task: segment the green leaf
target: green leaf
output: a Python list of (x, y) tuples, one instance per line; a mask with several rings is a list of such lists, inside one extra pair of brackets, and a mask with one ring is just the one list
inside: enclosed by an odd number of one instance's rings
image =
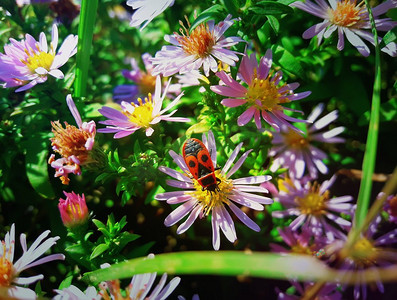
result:
[(60, 290), (68, 287), (72, 284), (73, 276), (74, 275), (71, 275), (67, 277), (60, 283), (59, 288)]
[(107, 250), (108, 250), (109, 246), (106, 244), (99, 244), (99, 245), (95, 247), (90, 257), (90, 259), (93, 259), (97, 257)]
[(83, 255), (85, 254), (85, 250), (83, 246), (80, 244), (75, 244), (70, 246), (69, 246), (64, 250), (67, 252), (71, 254), (76, 254)]
[(165, 190), (160, 186), (162, 185), (156, 185), (155, 188), (154, 188), (150, 191), (146, 197), (145, 202), (145, 204), (147, 204), (154, 200), (154, 196), (161, 193), (165, 192)]
[(382, 48), (386, 46), (388, 44), (396, 41), (397, 39), (397, 27), (394, 27), (394, 28), (387, 32), (384, 36), (380, 44), (380, 48)]
[(270, 25), (276, 34), (278, 34), (280, 28), (280, 24), (277, 18), (273, 16), (269, 15), (267, 16), (266, 16)]
[(233, 16), (235, 17), (238, 16), (238, 12), (240, 5), (240, 3), (238, 3), (238, 0), (221, 0), (221, 1), (226, 8), (228, 12), (229, 13)]
[(48, 167), (48, 148), (50, 143), (49, 140), (48, 135), (42, 135), (36, 134), (28, 136), (28, 140), (24, 141), (24, 145), (26, 152), (26, 171), (28, 179), (35, 191), (43, 197), (51, 199), (55, 197), (55, 194), (49, 180)]
[(216, 4), (205, 10), (197, 17), (191, 25), (190, 29), (189, 30), (190, 32), (196, 27), (200, 24), (206, 22), (210, 20), (218, 20), (223, 18), (226, 14), (222, 5)]
[(299, 60), (293, 55), (281, 46), (276, 46), (276, 48), (272, 49), (273, 53), (273, 57), (280, 65), (283, 69), (292, 73), (302, 78), (306, 77), (305, 76), (303, 69)]
[(256, 14), (261, 15), (273, 15), (288, 14), (293, 13), (293, 9), (290, 7), (286, 5), (277, 2), (271, 1), (261, 1), (257, 3), (256, 2), (256, 6), (252, 6), (248, 9)]

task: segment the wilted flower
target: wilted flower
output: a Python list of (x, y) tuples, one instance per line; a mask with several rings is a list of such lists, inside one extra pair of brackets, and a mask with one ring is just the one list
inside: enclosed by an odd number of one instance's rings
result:
[[(114, 94), (113, 98), (118, 101), (125, 101), (129, 102), (134, 101), (137, 97), (141, 97), (146, 95), (155, 91), (156, 76), (152, 75), (153, 70), (153, 66), (150, 60), (151, 60), (152, 56), (148, 53), (142, 54), (142, 60), (145, 66), (145, 70), (141, 70), (138, 65), (137, 61), (133, 57), (130, 61), (132, 70), (123, 70), (122, 74), (125, 78), (130, 80), (134, 82), (134, 84), (116, 86), (113, 92)], [(167, 96), (170, 96), (172, 94), (179, 94), (181, 91), (181, 84), (170, 84), (167, 92), (168, 92)]]
[[(197, 217), (203, 218), (207, 216), (212, 212), (212, 220), (213, 246), (215, 250), (219, 250), (220, 242), (219, 229), (221, 229), (229, 241), (233, 243), (237, 238), (234, 223), (226, 207), (229, 207), (232, 212), (247, 226), (255, 231), (260, 231), (259, 226), (255, 223), (239, 208), (233, 202), (257, 210), (264, 210), (263, 204), (269, 204), (274, 201), (269, 198), (250, 193), (252, 192), (267, 193), (266, 189), (261, 187), (252, 185), (261, 183), (270, 180), (272, 176), (255, 176), (236, 179), (229, 179), (241, 166), (252, 149), (244, 153), (231, 169), (230, 168), (237, 156), (242, 146), (241, 142), (233, 151), (222, 170), (216, 170), (215, 175), (220, 181), (218, 185), (218, 190), (213, 191), (204, 190), (197, 180), (191, 177), (188, 169), (182, 157), (171, 150), (170, 154), (177, 165), (182, 169), (184, 173), (179, 172), (169, 168), (161, 166), (159, 170), (178, 180), (167, 180), (167, 184), (171, 186), (184, 189), (184, 191), (167, 192), (155, 195), (155, 199), (160, 200), (165, 200), (170, 204), (176, 204), (183, 203), (168, 216), (164, 222), (166, 226), (172, 226), (178, 222), (190, 213), (187, 219), (177, 229), (178, 234), (185, 232), (193, 224)], [(210, 130), (207, 137), (203, 134), (203, 142), (210, 152), (213, 165), (216, 166), (216, 148), (215, 139), (213, 134)]]
[(168, 114), (163, 114), (175, 106), (183, 95), (183, 92), (174, 99), (165, 109), (161, 110), (162, 104), (165, 97), (168, 92), (170, 81), (168, 83), (161, 97), (161, 89), (162, 83), (159, 75), (156, 81), (155, 93), (153, 99), (150, 92), (144, 102), (140, 97), (138, 100), (138, 104), (122, 101), (120, 107), (122, 111), (105, 106), (98, 110), (103, 115), (110, 119), (105, 121), (100, 121), (101, 124), (109, 125), (105, 128), (99, 129), (98, 132), (107, 133), (116, 133), (113, 138), (121, 138), (129, 135), (141, 128), (145, 129), (146, 135), (150, 137), (155, 130), (151, 127), (163, 120), (165, 121), (178, 122), (189, 122), (190, 120), (186, 118), (176, 117), (171, 116), (178, 110), (174, 110)]
[[(344, 247), (348, 237), (344, 235), (325, 248), (332, 262), (337, 264), (341, 270), (352, 270), (357, 271), (357, 275), (361, 271), (369, 268), (384, 267), (388, 266), (397, 262), (395, 251), (384, 247), (397, 243), (397, 228), (387, 233), (377, 237), (377, 229), (382, 219), (379, 215), (371, 223), (366, 231), (360, 235), (360, 236), (350, 249), (345, 249)], [(361, 299), (365, 300), (367, 296), (367, 285), (361, 282), (358, 275), (358, 279), (354, 287), (354, 299)], [(382, 283), (380, 280), (375, 283), (377, 287), (383, 294), (384, 288)]]
[[(296, 1), (290, 5), (303, 10), (325, 20), (322, 22), (314, 25), (308, 29), (303, 34), (303, 38), (309, 39), (317, 35), (318, 39), (318, 45), (321, 43), (322, 39), (330, 37), (333, 32), (337, 30), (338, 36), (338, 42), (337, 46), (338, 50), (343, 50), (344, 46), (344, 35), (347, 39), (364, 57), (370, 55), (370, 50), (363, 40), (368, 41), (374, 45), (374, 37), (371, 32), (371, 26), (367, 10), (364, 1), (358, 2), (355, 0), (328, 0), (329, 4), (322, 0), (315, 0), (315, 3), (309, 0), (304, 2)], [(390, 30), (397, 25), (397, 23), (389, 18), (380, 19), (379, 15), (386, 13), (390, 9), (396, 7), (396, 0), (388, 0), (373, 8), (372, 13), (374, 17), (377, 31), (386, 31)], [(381, 50), (392, 56), (397, 55), (397, 46), (393, 41)], [(379, 36), (379, 42), (382, 40)]]
[(342, 127), (337, 127), (325, 132), (318, 132), (323, 128), (338, 118), (338, 112), (335, 110), (318, 120), (317, 120), (324, 108), (324, 104), (320, 104), (314, 108), (307, 121), (314, 124), (308, 126), (303, 136), (283, 125), (280, 132), (273, 133), (273, 138), (272, 142), (274, 146), (269, 152), (269, 156), (274, 156), (275, 158), (271, 167), (271, 171), (275, 172), (278, 168), (283, 167), (288, 169), (289, 177), (301, 179), (307, 166), (307, 168), (312, 179), (316, 179), (318, 174), (317, 170), (324, 175), (329, 171), (327, 167), (322, 160), (327, 158), (327, 154), (313, 145), (312, 142), (315, 141), (325, 143), (339, 143), (344, 142), (344, 139), (336, 136), (342, 132), (346, 128)]
[[(305, 295), (307, 291), (313, 287), (314, 283), (307, 282), (302, 284), (294, 280), (289, 281), (295, 289), (298, 295), (293, 295), (285, 293), (276, 288), (276, 291), (278, 295), (278, 300), (297, 300), (301, 299)], [(342, 295), (337, 289), (337, 285), (333, 284), (325, 284), (317, 294), (315, 300), (338, 300), (342, 299)]]
[(31, 88), (37, 84), (46, 82), (48, 74), (61, 80), (65, 75), (58, 69), (68, 61), (68, 59), (77, 52), (77, 36), (73, 35), (67, 36), (57, 54), (56, 50), (58, 42), (58, 30), (55, 23), (52, 28), (52, 40), (49, 48), (43, 31), (40, 35), (39, 41), (37, 41), (29, 34), (25, 34), (25, 40), (17, 41), (11, 38), (10, 40), (11, 44), (5, 45), (4, 48), (5, 54), (0, 53), (0, 79), (6, 83), (4, 87), (21, 86), (15, 92), (24, 91)]
[(352, 201), (352, 196), (343, 196), (331, 198), (329, 189), (336, 179), (335, 175), (329, 180), (324, 182), (320, 185), (316, 182), (312, 183), (307, 181), (303, 186), (299, 180), (288, 180), (283, 183), (284, 187), (280, 191), (276, 199), (287, 209), (284, 211), (273, 211), (272, 216), (278, 218), (283, 218), (289, 216), (294, 216), (298, 217), (289, 225), (292, 230), (296, 230), (302, 225), (304, 230), (308, 230), (315, 235), (321, 235), (324, 233), (331, 241), (336, 236), (340, 236), (340, 231), (329, 223), (330, 220), (344, 228), (351, 226), (351, 222), (339, 216), (338, 213), (352, 214), (353, 203), (346, 203)]
[(130, 24), (130, 26), (136, 27), (140, 26), (144, 22), (146, 22), (142, 25), (141, 30), (147, 26), (149, 22), (151, 22), (154, 18), (160, 14), (167, 8), (173, 5), (175, 0), (148, 0), (144, 1), (140, 0), (127, 0), (126, 4), (132, 7), (134, 11)]
[(299, 83), (284, 84), (279, 86), (282, 76), (282, 71), (277, 71), (274, 75), (270, 70), (272, 63), (272, 53), (269, 48), (264, 57), (262, 57), (258, 66), (255, 53), (250, 56), (246, 55), (243, 58), (239, 68), (239, 77), (248, 86), (244, 86), (223, 71), (215, 73), (222, 81), (224, 85), (211, 86), (211, 90), (216, 93), (230, 98), (223, 99), (221, 103), (228, 107), (235, 107), (244, 105), (248, 108), (237, 120), (238, 126), (244, 126), (254, 117), (255, 123), (258, 129), (262, 128), (261, 121), (261, 117), (277, 131), (280, 131), (280, 128), (283, 124), (292, 129), (300, 132), (301, 131), (286, 121), (300, 122), (304, 121), (285, 115), (283, 111), (293, 109), (283, 107), (282, 104), (301, 99), (309, 96), (311, 92), (294, 93), (293, 90), (299, 87)]
[(12, 224), (10, 232), (6, 233), (4, 241), (1, 241), (0, 250), (0, 286), (1, 292), (0, 296), (4, 297), (5, 296), (18, 299), (36, 299), (36, 294), (33, 290), (21, 286), (26, 286), (44, 278), (42, 274), (29, 277), (19, 277), (20, 273), (25, 270), (38, 265), (55, 260), (64, 260), (64, 254), (52, 254), (40, 259), (37, 259), (51, 248), (55, 244), (59, 237), (50, 238), (41, 243), (48, 235), (51, 232), (48, 230), (42, 233), (32, 244), (28, 250), (27, 246), (25, 233), (20, 235), (20, 241), (23, 252), (22, 256), (14, 263), (15, 235), (15, 225)]
[(63, 128), (59, 121), (51, 122), (53, 129), (54, 137), (50, 139), (52, 143), (52, 148), (54, 152), (59, 153), (62, 157), (56, 160), (54, 154), (51, 155), (48, 162), (56, 169), (55, 177), (61, 177), (62, 184), (68, 184), (70, 180), (67, 175), (71, 173), (79, 175), (81, 174), (80, 166), (91, 163), (94, 161), (92, 153), (96, 131), (96, 125), (94, 121), (86, 122), (82, 122), (81, 117), (70, 94), (66, 98), (67, 104), (78, 126), (78, 128), (65, 122), (65, 128)]
[(88, 209), (86, 203), (84, 194), (81, 196), (74, 193), (75, 192), (68, 193), (64, 191), (66, 199), (59, 198), (58, 207), (61, 215), (62, 221), (65, 226), (69, 228), (83, 224), (87, 221), (88, 217)]
[(202, 67), (206, 76), (209, 76), (209, 71), (216, 72), (218, 69), (218, 63), (216, 59), (233, 67), (238, 59), (237, 52), (227, 49), (244, 40), (238, 37), (224, 37), (223, 34), (233, 24), (236, 19), (231, 19), (231, 15), (228, 15), (225, 20), (216, 25), (212, 19), (205, 24), (203, 23), (199, 25), (190, 32), (190, 25), (188, 21), (188, 28), (183, 27), (180, 31), (182, 35), (175, 33), (172, 35), (165, 35), (164, 39), (174, 46), (164, 46), (161, 50), (157, 52), (155, 56), (152, 60), (153, 65), (155, 65), (154, 74), (161, 74), (168, 76), (178, 73), (184, 73), (196, 70)]

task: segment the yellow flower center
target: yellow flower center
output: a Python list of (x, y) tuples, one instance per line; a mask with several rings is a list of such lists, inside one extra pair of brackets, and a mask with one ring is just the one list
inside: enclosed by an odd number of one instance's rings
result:
[(199, 25), (190, 33), (189, 32), (190, 24), (187, 18), (186, 19), (188, 25), (187, 29), (180, 20), (180, 24), (182, 27), (180, 30), (181, 35), (176, 35), (176, 38), (181, 45), (185, 53), (190, 55), (194, 55), (198, 58), (203, 58), (209, 56), (216, 41), (214, 33), (210, 31), (208, 25), (203, 23)]
[(302, 149), (307, 148), (307, 147), (309, 143), (309, 138), (307, 137), (305, 137), (299, 134), (295, 131), (290, 129), (288, 129), (288, 132), (284, 133), (283, 134), (284, 140), (287, 145), (293, 148), (300, 149)]
[(350, 256), (358, 267), (366, 267), (372, 265), (376, 262), (378, 255), (378, 251), (376, 247), (374, 246), (373, 242), (363, 237), (363, 238), (359, 239), (354, 245), (352, 250), (350, 254)]
[[(11, 284), (13, 276), (13, 264), (8, 260), (6, 255), (7, 253), (6, 245), (5, 245), (4, 241), (2, 241), (3, 253), (1, 258), (0, 256), (0, 287), (7, 287)], [(11, 247), (8, 252), (8, 254), (11, 250)]]
[(198, 200), (203, 208), (203, 213), (207, 216), (214, 207), (220, 205), (228, 204), (229, 200), (228, 197), (233, 189), (233, 185), (232, 180), (228, 180), (224, 175), (222, 175), (220, 170), (216, 170), (215, 175), (220, 181), (218, 185), (219, 190), (215, 190), (213, 193), (207, 190), (203, 190), (202, 187), (197, 180), (193, 179), (194, 186), (196, 190), (192, 192), (187, 192), (185, 193), (193, 194), (194, 198)]
[(316, 215), (316, 216), (324, 214), (325, 210), (325, 204), (329, 197), (329, 191), (327, 191), (320, 196), (320, 185), (316, 182), (314, 182), (313, 186), (311, 186), (308, 193), (303, 197), (296, 197), (295, 200), (302, 214)]
[(21, 61), (31, 70), (29, 71), (35, 72), (36, 68), (42, 67), (48, 71), (50, 71), (51, 66), (53, 62), (55, 55), (55, 54), (51, 52), (49, 53), (44, 52), (34, 53), (33, 55), (26, 50), (25, 51), (28, 55), (28, 59), (27, 57), (26, 61)]
[(150, 74), (142, 72), (143, 73), (141, 77), (139, 83), (138, 81), (139, 90), (141, 94), (146, 94), (151, 93), (155, 91), (156, 77)]
[(301, 254), (313, 255), (314, 253), (314, 252), (310, 247), (302, 245), (298, 240), (297, 243), (291, 247), (291, 251), (292, 253)]
[(338, 26), (348, 27), (352, 27), (364, 19), (366, 15), (366, 10), (364, 4), (364, 0), (357, 5), (357, 1), (344, 0), (342, 1), (338, 1), (336, 9), (334, 10), (330, 8), (328, 9), (329, 19), (332, 23)]
[(287, 90), (282, 93), (279, 92), (279, 89), (274, 82), (275, 78), (272, 81), (271, 74), (265, 79), (261, 79), (257, 78), (257, 71), (255, 68), (254, 72), (253, 79), (250, 85), (248, 86), (245, 98), (250, 106), (253, 106), (260, 110), (272, 111), (275, 110), (280, 110), (283, 108), (277, 104), (281, 103), (289, 102), (288, 98), (281, 99), (281, 97), (289, 92), (289, 90)]
[(88, 158), (89, 150), (86, 149), (85, 145), (89, 137), (91, 137), (89, 132), (80, 129), (76, 127), (65, 122), (65, 128), (63, 128), (59, 121), (54, 121), (56, 122), (51, 122), (53, 128), (52, 131), (54, 133), (54, 137), (50, 139), (52, 143), (51, 145), (54, 146), (54, 151), (58, 153), (63, 157), (67, 158), (73, 155), (79, 158), (80, 164), (84, 164)]
[(128, 117), (130, 121), (138, 126), (145, 128), (151, 127), (150, 126), (150, 122), (153, 120), (154, 116), (152, 116), (154, 106), (154, 102), (153, 102), (151, 93), (149, 93), (147, 98), (144, 99), (144, 101), (140, 98), (137, 99), (139, 103), (138, 104), (132, 103), (130, 104), (134, 107), (134, 111), (132, 113), (128, 112), (124, 112)]

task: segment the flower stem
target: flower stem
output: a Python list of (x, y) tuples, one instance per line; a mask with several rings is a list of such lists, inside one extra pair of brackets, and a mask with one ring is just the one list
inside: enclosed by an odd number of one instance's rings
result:
[(82, 0), (79, 26), (78, 33), (78, 44), (76, 68), (76, 72), (75, 91), (74, 96), (78, 97), (82, 97), (86, 96), (86, 89), (87, 85), (88, 71), (90, 65), (90, 57), (93, 34), (95, 23), (95, 19), (97, 11), (98, 4), (98, 0)]

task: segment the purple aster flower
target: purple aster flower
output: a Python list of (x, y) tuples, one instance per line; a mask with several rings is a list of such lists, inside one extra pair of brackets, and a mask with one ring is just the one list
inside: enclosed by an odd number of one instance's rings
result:
[(161, 97), (161, 87), (162, 85), (160, 76), (157, 76), (154, 98), (150, 92), (143, 102), (141, 98), (138, 99), (138, 104), (121, 101), (120, 110), (115, 109), (105, 106), (98, 110), (101, 114), (108, 118), (108, 120), (98, 122), (107, 125), (106, 128), (99, 129), (98, 132), (107, 133), (116, 133), (113, 138), (121, 138), (130, 135), (142, 127), (145, 131), (147, 136), (151, 136), (154, 131), (153, 126), (161, 121), (180, 122), (189, 122), (191, 119), (179, 117), (171, 117), (178, 110), (174, 110), (168, 114), (163, 114), (175, 106), (183, 95), (183, 92), (174, 99), (165, 109), (161, 109), (163, 101), (168, 91), (170, 80), (168, 83)]
[(223, 35), (228, 28), (233, 25), (235, 19), (231, 19), (231, 15), (228, 15), (225, 20), (216, 25), (213, 20), (208, 21), (206, 24), (202, 23), (189, 32), (190, 24), (188, 24), (188, 28), (183, 27), (184, 33), (181, 29), (182, 35), (175, 33), (172, 35), (165, 35), (164, 39), (174, 46), (164, 46), (161, 50), (157, 52), (155, 56), (152, 60), (153, 65), (155, 65), (154, 74), (161, 74), (168, 76), (178, 73), (184, 73), (203, 68), (205, 76), (209, 76), (209, 71), (215, 72), (219, 69), (217, 60), (234, 67), (236, 61), (238, 61), (237, 52), (227, 49), (243, 41), (240, 37), (224, 37)]
[[(252, 192), (264, 193), (268, 192), (266, 189), (255, 185), (272, 179), (268, 175), (247, 177), (236, 179), (229, 179), (241, 166), (249, 154), (252, 150), (246, 151), (231, 168), (242, 146), (241, 142), (233, 151), (223, 168), (215, 171), (215, 175), (220, 181), (218, 186), (219, 190), (211, 192), (203, 189), (196, 179), (192, 178), (183, 158), (172, 150), (169, 152), (175, 162), (183, 171), (182, 173), (164, 166), (159, 167), (159, 170), (176, 179), (167, 180), (167, 184), (171, 186), (183, 189), (182, 191), (166, 192), (155, 196), (156, 200), (166, 201), (170, 204), (176, 204), (183, 203), (166, 218), (164, 222), (166, 226), (172, 226), (189, 214), (186, 220), (177, 229), (177, 234), (185, 233), (198, 217), (201, 219), (207, 216), (212, 212), (211, 221), (212, 219), (213, 246), (215, 250), (219, 250), (220, 244), (220, 239), (219, 230), (220, 228), (229, 241), (233, 243), (237, 238), (234, 223), (226, 207), (227, 207), (247, 226), (256, 232), (260, 231), (259, 226), (250, 219), (235, 203), (260, 211), (264, 209), (263, 204), (269, 204), (274, 201), (270, 198), (254, 194)], [(216, 148), (215, 139), (213, 133), (209, 130), (208, 139), (204, 133), (202, 139), (204, 144), (210, 152), (213, 165), (216, 166)]]
[(175, 0), (144, 0), (146, 1), (140, 0), (127, 0), (126, 4), (132, 7), (134, 11), (131, 19), (130, 26), (135, 27), (139, 27), (144, 21), (145, 23), (141, 26), (140, 30), (143, 30), (154, 18), (160, 14), (167, 8), (173, 5)]
[[(389, 195), (386, 200), (384, 207), (384, 209), (389, 215), (389, 221), (395, 223), (397, 223), (397, 195)], [(380, 197), (380, 195), (377, 196)]]
[[(113, 92), (114, 94), (113, 98), (118, 101), (125, 101), (130, 102), (138, 97), (142, 97), (146, 95), (155, 91), (156, 77), (152, 75), (153, 70), (153, 66), (151, 62), (152, 57), (149, 53), (142, 54), (142, 60), (145, 66), (145, 70), (141, 70), (138, 65), (137, 61), (133, 57), (130, 61), (132, 70), (122, 70), (122, 74), (125, 78), (134, 82), (134, 85), (122, 85), (116, 86)], [(168, 90), (167, 96), (169, 97), (173, 94), (179, 94), (181, 91), (181, 84), (170, 84)], [(164, 89), (166, 84), (163, 84)]]
[(92, 286), (88, 287), (84, 292), (80, 290), (80, 289), (73, 285), (70, 285), (70, 286), (61, 290), (54, 290), (57, 294), (56, 296), (51, 299), (56, 300), (99, 300), (103, 299), (101, 295), (97, 292), (96, 288)]
[[(351, 248), (350, 250), (344, 248), (347, 238), (346, 234), (341, 236), (326, 248), (326, 253), (330, 256), (330, 260), (340, 266), (339, 268), (343, 270), (353, 270), (358, 272), (369, 268), (386, 267), (397, 262), (395, 251), (394, 251), (384, 247), (397, 243), (397, 228), (387, 233), (380, 236), (377, 234), (377, 230), (382, 219), (379, 215), (370, 224), (367, 230), (362, 234)], [(367, 285), (358, 280), (354, 286), (354, 300), (361, 299), (365, 300), (367, 297)], [(376, 282), (377, 289), (383, 293), (384, 289), (382, 282), (380, 280)]]
[[(326, 235), (328, 239), (333, 240), (336, 236), (340, 236), (340, 232), (337, 228), (333, 226), (335, 223), (344, 228), (351, 227), (351, 222), (339, 216), (338, 213), (352, 214), (353, 204), (349, 203), (353, 198), (350, 196), (343, 196), (331, 198), (329, 189), (336, 180), (336, 175), (329, 180), (324, 182), (320, 185), (316, 182), (307, 182), (303, 184), (297, 179), (284, 181), (283, 186), (275, 199), (279, 201), (286, 209), (285, 211), (273, 211), (272, 216), (278, 218), (282, 218), (290, 216), (297, 216), (290, 225), (291, 230), (296, 230), (302, 226), (303, 230), (309, 230), (315, 235)], [(332, 226), (329, 221), (332, 221)]]
[(96, 125), (94, 121), (87, 122), (83, 122), (75, 104), (70, 94), (66, 98), (67, 104), (78, 126), (78, 128), (65, 122), (65, 128), (63, 128), (59, 121), (51, 122), (53, 129), (54, 137), (50, 139), (53, 151), (61, 155), (62, 157), (55, 160), (55, 154), (51, 155), (48, 162), (52, 167), (56, 169), (55, 177), (60, 177), (63, 184), (68, 184), (70, 180), (67, 175), (71, 173), (78, 175), (82, 174), (79, 166), (93, 163), (96, 160), (92, 153), (98, 153), (98, 151), (93, 151), (94, 143), (96, 132)]
[[(338, 34), (338, 41), (337, 48), (341, 51), (344, 47), (344, 35), (347, 39), (364, 57), (370, 55), (370, 50), (363, 40), (367, 41), (374, 45), (374, 37), (371, 31), (371, 26), (368, 15), (368, 12), (363, 1), (359, 2), (355, 0), (328, 0), (329, 6), (325, 0), (315, 0), (315, 2), (307, 0), (304, 2), (297, 1), (291, 4), (291, 5), (318, 17), (324, 19), (324, 21), (312, 26), (303, 33), (303, 38), (309, 39), (317, 35), (318, 39), (318, 46), (324, 38), (328, 38), (336, 30)], [(377, 31), (388, 31), (395, 27), (397, 23), (389, 18), (380, 19), (379, 16), (385, 13), (390, 9), (396, 7), (396, 0), (388, 0), (373, 8), (372, 11), (375, 21)], [(392, 56), (397, 56), (397, 45), (393, 41), (381, 50)], [(382, 40), (379, 36), (379, 42)]]
[[(302, 284), (296, 281), (289, 281), (294, 286), (296, 291), (299, 295), (293, 295), (285, 293), (276, 288), (276, 292), (278, 293), (278, 300), (297, 300), (301, 299), (306, 293), (309, 289), (313, 287), (314, 283), (307, 282)], [(337, 285), (333, 284), (327, 284), (321, 289), (316, 296), (315, 300), (342, 300), (342, 295), (337, 289)]]
[(60, 48), (58, 52), (56, 52), (58, 41), (58, 30), (55, 23), (52, 28), (52, 40), (49, 48), (44, 31), (40, 35), (39, 41), (37, 41), (29, 34), (25, 34), (25, 40), (17, 41), (11, 38), (10, 40), (11, 44), (5, 45), (4, 48), (5, 54), (0, 53), (0, 79), (5, 82), (5, 87), (9, 87), (18, 85), (22, 86), (14, 92), (24, 91), (31, 88), (37, 84), (45, 82), (49, 75), (59, 79), (64, 79), (64, 74), (58, 69), (67, 62), (69, 58), (77, 52), (77, 36), (73, 35), (67, 36)]
[(312, 145), (313, 141), (324, 143), (343, 143), (344, 139), (336, 136), (343, 132), (345, 128), (341, 126), (324, 132), (319, 131), (332, 122), (336, 120), (339, 113), (335, 110), (323, 117), (318, 119), (324, 108), (324, 104), (320, 104), (314, 108), (307, 121), (314, 124), (308, 126), (303, 136), (285, 126), (281, 126), (281, 131), (273, 134), (273, 146), (268, 155), (275, 157), (270, 171), (274, 172), (281, 167), (288, 168), (289, 176), (293, 178), (301, 178), (307, 166), (307, 168), (312, 179), (316, 179), (319, 171), (323, 174), (327, 174), (328, 168), (322, 161), (327, 158), (327, 154), (323, 151)]
[(20, 235), (20, 241), (23, 252), (21, 257), (14, 263), (15, 235), (15, 225), (11, 224), (11, 229), (5, 236), (4, 241), (1, 241), (0, 248), (0, 285), (8, 297), (18, 299), (36, 299), (36, 293), (32, 290), (23, 286), (29, 285), (44, 278), (43, 274), (27, 277), (19, 277), (21, 272), (35, 266), (40, 265), (55, 260), (64, 260), (64, 254), (54, 254), (38, 259), (54, 245), (59, 238), (58, 236), (44, 240), (49, 235), (50, 231), (48, 230), (42, 233), (32, 244), (29, 248), (27, 248), (26, 237), (25, 233)]
[(218, 94), (228, 97), (221, 102), (224, 106), (231, 107), (236, 107), (244, 105), (248, 108), (237, 120), (238, 126), (244, 126), (253, 118), (258, 129), (262, 128), (261, 121), (261, 117), (277, 131), (280, 131), (280, 127), (284, 124), (294, 130), (301, 132), (301, 131), (286, 121), (299, 122), (305, 122), (305, 121), (290, 117), (282, 112), (285, 110), (294, 110), (282, 106), (282, 104), (301, 99), (310, 95), (310, 91), (299, 93), (294, 93), (294, 89), (299, 88), (299, 83), (295, 83), (279, 85), (283, 75), (282, 71), (278, 71), (274, 74), (270, 70), (272, 63), (272, 53), (270, 48), (261, 59), (258, 67), (255, 52), (251, 56), (245, 55), (243, 58), (239, 68), (239, 77), (246, 86), (236, 81), (228, 74), (222, 71), (215, 74), (223, 81), (224, 85), (211, 86), (211, 90)]
[(270, 245), (272, 252), (285, 253), (306, 254), (312, 256), (316, 256), (319, 251), (326, 245), (326, 240), (318, 236), (314, 236), (310, 230), (305, 229), (300, 233), (293, 231), (290, 227), (278, 228), (278, 231), (283, 241), (287, 244), (288, 248), (286, 248), (280, 245), (272, 243)]

